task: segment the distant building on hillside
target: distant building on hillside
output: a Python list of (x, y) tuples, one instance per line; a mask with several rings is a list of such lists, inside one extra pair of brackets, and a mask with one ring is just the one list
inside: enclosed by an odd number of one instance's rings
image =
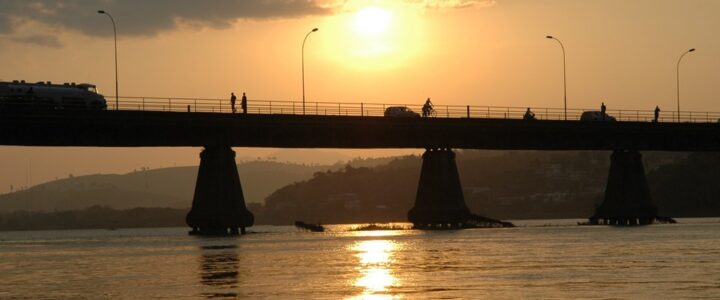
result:
[(356, 209), (360, 208), (361, 204), (361, 200), (360, 200), (358, 195), (354, 193), (343, 193), (339, 194), (334, 194), (328, 195), (327, 199), (329, 203), (333, 203), (336, 204), (341, 203), (344, 208), (349, 210), (352, 209)]

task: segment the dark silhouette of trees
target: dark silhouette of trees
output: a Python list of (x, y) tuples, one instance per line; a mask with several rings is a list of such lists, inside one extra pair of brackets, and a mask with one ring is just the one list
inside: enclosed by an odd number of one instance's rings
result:
[(0, 230), (39, 230), (62, 229), (106, 229), (129, 228), (185, 226), (184, 218), (187, 213), (186, 209), (158, 208), (136, 208), (125, 210), (117, 210), (100, 206), (94, 206), (81, 210), (46, 212), (37, 212), (19, 211), (0, 215)]

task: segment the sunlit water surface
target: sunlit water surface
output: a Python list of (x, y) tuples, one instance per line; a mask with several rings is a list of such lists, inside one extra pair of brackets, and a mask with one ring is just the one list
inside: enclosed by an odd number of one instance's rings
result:
[(570, 226), (575, 221), (561, 220), (517, 222), (521, 227), (504, 229), (479, 229), (452, 231), (388, 231), (352, 232), (345, 226), (331, 226), (328, 233), (312, 233), (299, 231), (292, 227), (255, 226), (250, 229), (253, 233), (237, 238), (202, 238), (186, 235), (187, 228), (5, 232), (0, 232), (0, 298), (54, 299), (121, 298), (130, 299), (169, 298), (368, 299), (468, 298), (507, 299), (538, 298), (570, 299), (583, 298), (631, 298), (635, 299), (720, 298), (720, 222), (716, 219), (680, 220), (683, 224), (636, 227)]

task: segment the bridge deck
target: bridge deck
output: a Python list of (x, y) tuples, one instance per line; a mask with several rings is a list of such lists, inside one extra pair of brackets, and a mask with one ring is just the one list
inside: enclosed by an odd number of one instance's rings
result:
[(237, 147), (336, 148), (410, 148), (447, 147), (459, 149), (593, 150), (628, 149), (670, 151), (720, 151), (720, 124), (712, 123), (593, 122), (572, 121), (460, 118), (406, 118), (343, 116), (313, 116), (270, 114), (230, 114), (190, 112), (122, 111), (96, 111), (0, 112), (0, 145), (45, 146), (149, 147), (172, 146), (203, 146), (217, 144), (225, 144)]

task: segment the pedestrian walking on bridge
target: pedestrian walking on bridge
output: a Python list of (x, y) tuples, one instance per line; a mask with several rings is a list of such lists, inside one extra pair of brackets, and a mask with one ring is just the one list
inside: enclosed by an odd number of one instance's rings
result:
[(243, 111), (243, 114), (247, 114), (247, 98), (245, 94), (245, 92), (244, 91), (241, 100), (241, 107)]
[(660, 111), (659, 106), (656, 106), (655, 110), (654, 111), (654, 117), (653, 122), (657, 123), (659, 118), (659, 114), (661, 110)]
[(234, 113), (236, 112), (236, 108), (235, 106), (237, 97), (234, 95), (234, 92), (231, 92), (231, 96), (230, 100), (231, 104), (232, 113)]

